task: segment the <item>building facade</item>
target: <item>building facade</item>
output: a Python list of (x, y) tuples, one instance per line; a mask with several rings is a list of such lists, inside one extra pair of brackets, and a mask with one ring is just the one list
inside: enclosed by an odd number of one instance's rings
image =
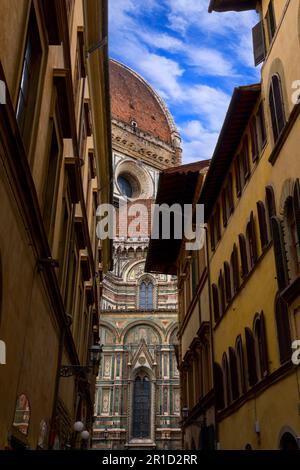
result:
[(300, 107), (296, 83), (300, 75), (300, 2), (284, 0), (251, 2), (211, 0), (210, 10), (222, 11), (256, 8), (261, 19), (253, 31), (255, 64), (262, 62), (261, 83), (235, 89), (201, 194), (200, 201), (205, 204), (205, 216), (209, 230), (209, 266), (211, 283), (210, 287), (213, 309), (214, 384), (217, 412), (217, 436), (221, 449), (299, 449), (300, 429), (299, 402), (299, 368), (292, 361), (292, 341), (299, 338), (300, 305), (299, 288), (300, 279), (299, 180), (300, 171), (299, 156)]
[[(145, 261), (147, 254), (151, 224), (151, 204), (155, 198), (160, 171), (181, 161), (180, 138), (172, 118), (161, 99), (147, 83), (132, 70), (115, 61), (111, 61), (110, 68), (114, 180), (114, 204), (117, 212), (116, 235), (113, 244), (113, 269), (105, 277), (102, 283), (102, 296), (100, 326), (100, 334), (103, 353), (97, 384), (95, 411), (94, 448), (181, 448), (181, 436), (178, 423), (180, 414), (180, 400), (179, 377), (175, 353), (177, 341), (177, 303), (176, 280), (174, 276), (154, 275), (145, 272)], [(130, 221), (144, 208), (145, 210), (135, 233), (130, 232)], [(136, 203), (143, 207), (136, 209)]]
[(101, 246), (96, 239), (96, 207), (101, 202), (109, 202), (112, 195), (109, 183), (112, 175), (107, 47), (93, 51), (92, 47), (107, 36), (107, 2), (93, 2), (78, 0), (47, 1), (35, 0), (2, 0), (1, 5), (0, 62), (1, 89), (6, 93), (0, 104), (0, 169), (1, 219), (0, 238), (1, 268), (0, 339), (6, 350), (5, 364), (0, 364), (0, 448), (59, 449), (82, 446), (81, 438), (72, 431), (74, 422), (80, 420), (88, 431), (92, 431), (93, 404), (97, 357), (90, 360), (90, 349), (99, 343), (98, 323), (99, 285), (95, 275), (110, 268), (110, 249), (108, 241)]

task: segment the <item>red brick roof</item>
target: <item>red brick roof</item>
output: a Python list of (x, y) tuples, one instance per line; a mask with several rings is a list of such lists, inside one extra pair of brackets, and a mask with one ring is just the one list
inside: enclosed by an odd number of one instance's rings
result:
[(112, 117), (127, 124), (131, 125), (132, 121), (136, 122), (139, 129), (167, 143), (171, 144), (171, 131), (166, 114), (150, 86), (140, 77), (124, 65), (111, 60), (110, 63), (110, 82), (111, 104), (111, 111)]

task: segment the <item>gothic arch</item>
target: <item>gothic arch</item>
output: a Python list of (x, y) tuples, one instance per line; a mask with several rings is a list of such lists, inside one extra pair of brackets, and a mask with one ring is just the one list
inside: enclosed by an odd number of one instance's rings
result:
[(295, 181), (293, 178), (289, 178), (284, 181), (281, 192), (279, 206), (279, 214), (283, 217), (285, 213), (286, 203), (286, 202), (289, 197), (293, 198), (294, 192)]
[(113, 336), (115, 337), (116, 341), (117, 342), (118, 342), (120, 338), (119, 334), (113, 325), (109, 324), (109, 323), (104, 321), (100, 321), (99, 326), (99, 328), (103, 327), (110, 331)]
[(171, 343), (172, 336), (176, 333), (178, 332), (178, 324), (170, 323), (172, 324), (168, 326), (166, 333), (166, 341), (167, 343)]
[[(278, 57), (273, 60), (270, 68), (269, 73), (266, 91), (266, 96), (269, 97), (270, 90), (272, 78), (274, 75), (278, 75), (280, 79), (281, 86), (282, 92), (283, 105), (285, 113), (285, 119), (287, 120), (289, 116), (290, 112), (290, 107), (291, 103), (288, 97), (286, 83), (284, 68), (282, 61)], [(266, 106), (270, 128), (272, 128), (271, 114), (269, 106)]]
[(124, 343), (127, 335), (131, 329), (137, 326), (143, 326), (145, 325), (150, 327), (157, 333), (160, 345), (163, 342), (162, 333), (158, 326), (156, 325), (152, 322), (148, 320), (137, 320), (132, 322), (123, 329), (121, 336), (121, 342)]
[(278, 449), (284, 449), (283, 445), (283, 441), (286, 436), (289, 436), (290, 439), (295, 441), (294, 442), (295, 448), (299, 447), (298, 448), (300, 451), (300, 440), (296, 433), (294, 431), (290, 426), (283, 426), (280, 431), (278, 439)]

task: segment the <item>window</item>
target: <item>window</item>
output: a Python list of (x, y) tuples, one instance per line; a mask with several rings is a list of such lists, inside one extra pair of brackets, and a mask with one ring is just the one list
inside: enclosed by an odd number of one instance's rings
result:
[(244, 139), (243, 144), (241, 157), (242, 159), (242, 168), (243, 176), (241, 180), (243, 182), (242, 189), (250, 175), (249, 156), (249, 143), (247, 135)]
[(274, 139), (275, 143), (276, 143), (285, 125), (285, 115), (283, 102), (282, 89), (281, 83), (279, 75), (273, 75), (271, 81), (270, 89), (269, 94), (269, 100), (270, 110), (272, 125)]
[(259, 154), (258, 141), (257, 131), (256, 122), (256, 117), (254, 116), (251, 121), (250, 124), (251, 141), (252, 161), (255, 162), (258, 158)]
[(257, 210), (259, 222), (260, 235), (261, 245), (262, 251), (266, 248), (269, 242), (269, 238), (267, 222), (266, 217), (266, 212), (264, 203), (262, 201), (258, 201), (257, 204)]
[(224, 280), (223, 275), (221, 270), (220, 272), (218, 282), (219, 301), (219, 305), (220, 313), (221, 317), (224, 314), (225, 310), (225, 293), (224, 284)]
[(267, 210), (268, 226), (269, 238), (272, 239), (272, 223), (271, 218), (276, 215), (275, 194), (272, 186), (267, 186), (266, 189), (266, 206)]
[(224, 271), (225, 285), (226, 301), (229, 303), (231, 301), (232, 295), (231, 280), (230, 271), (230, 267), (228, 262), (224, 262)]
[(133, 190), (132, 186), (130, 182), (125, 176), (121, 175), (118, 178), (118, 183), (121, 193), (125, 196), (129, 198), (131, 198), (133, 194)]
[(223, 373), (222, 369), (220, 365), (216, 363), (215, 362), (213, 367), (214, 373), (214, 386), (216, 397), (216, 406), (217, 410), (219, 410), (223, 409), (225, 405), (224, 398), (224, 388), (223, 377)]
[(214, 310), (214, 319), (216, 323), (218, 321), (220, 317), (220, 313), (219, 298), (218, 288), (216, 284), (213, 284), (212, 287), (213, 304)]
[(54, 227), (56, 207), (57, 200), (58, 186), (59, 172), (60, 156), (60, 146), (57, 133), (56, 127), (54, 122), (52, 120), (51, 127), (51, 141), (46, 176), (44, 197), (43, 204), (43, 217), (45, 229), (48, 236), (49, 243), (51, 244)]
[(225, 393), (225, 403), (228, 407), (231, 401), (230, 382), (229, 372), (227, 354), (225, 353), (224, 352), (222, 360), (223, 380), (223, 385)]
[(266, 56), (266, 48), (265, 39), (264, 26), (263, 21), (260, 21), (252, 30), (253, 45), (254, 57), (255, 66), (259, 65), (262, 61), (263, 62)]
[(210, 223), (209, 229), (210, 227), (210, 238), (211, 250), (214, 251), (215, 249), (215, 234), (214, 221), (214, 217), (212, 214), (211, 218)]
[(254, 331), (256, 346), (257, 368), (259, 375), (261, 379), (265, 377), (268, 373), (268, 355), (266, 341), (265, 323), (263, 311), (257, 317), (254, 323)]
[(153, 308), (153, 283), (150, 281), (144, 281), (140, 284), (139, 291), (139, 308), (142, 310), (152, 310)]
[(265, 120), (263, 104), (261, 101), (260, 107), (259, 105), (257, 116), (258, 132), (259, 149), (262, 150), (266, 143), (267, 137), (265, 124)]
[(275, 314), (276, 318), (277, 334), (279, 349), (280, 362), (283, 363), (291, 359), (291, 336), (288, 307), (285, 301), (278, 295), (275, 302)]
[(33, 5), (31, 8), (23, 62), (21, 79), (16, 112), (16, 116), (26, 150), (29, 149), (32, 127), (36, 105), (38, 85), (40, 75), (42, 60), (42, 47), (40, 39), (39, 31)]
[(239, 394), (244, 393), (246, 390), (245, 374), (244, 361), (243, 348), (242, 339), (240, 335), (239, 335), (236, 341), (236, 346), (235, 346), (237, 361), (238, 378), (239, 390)]
[(247, 276), (249, 271), (248, 263), (247, 250), (246, 240), (244, 235), (240, 233), (239, 237), (240, 255), (241, 259), (242, 275), (243, 278)]
[(197, 256), (195, 253), (192, 259), (191, 269), (192, 271), (192, 296), (193, 298), (196, 293), (196, 292), (199, 280), (198, 269), (198, 261)]
[(232, 399), (234, 400), (238, 398), (239, 394), (238, 379), (237, 360), (236, 356), (235, 351), (231, 346), (229, 349), (229, 361), (230, 375), (231, 389)]
[(254, 216), (252, 211), (251, 213), (250, 220), (247, 225), (246, 233), (248, 253), (248, 257), (249, 261), (248, 265), (250, 269), (250, 270), (254, 267), (258, 257), (257, 249), (256, 234)]
[(256, 384), (258, 379), (257, 374), (256, 358), (255, 351), (255, 343), (254, 339), (253, 334), (250, 328), (245, 328), (246, 348), (247, 355), (248, 377), (248, 381), (250, 386), (252, 386)]
[(228, 185), (224, 189), (222, 193), (222, 208), (223, 226), (226, 227), (231, 214), (233, 213), (234, 209), (234, 205), (232, 189), (232, 176), (230, 173), (229, 178)]
[(239, 275), (238, 256), (238, 252), (236, 244), (234, 244), (233, 250), (231, 256), (230, 263), (231, 277), (232, 281), (231, 284), (233, 288), (233, 294), (234, 294), (238, 291), (239, 287)]
[(150, 438), (150, 429), (151, 397), (150, 379), (146, 376), (137, 376), (134, 382), (133, 401), (133, 431), (132, 433), (134, 438)]
[(276, 25), (274, 8), (273, 4), (273, 0), (270, 0), (266, 16), (266, 20), (268, 32), (269, 44), (271, 43), (276, 31)]
[(242, 185), (240, 169), (240, 158), (241, 157), (237, 156), (235, 162), (235, 172), (236, 188), (236, 192), (238, 198), (241, 194), (242, 189)]
[(215, 239), (217, 243), (220, 240), (221, 236), (220, 218), (220, 207), (218, 203), (217, 206), (214, 220), (215, 224)]
[(300, 245), (299, 247), (300, 239), (300, 190), (299, 179), (297, 179), (294, 186), (293, 194), (287, 198), (284, 211), (284, 239), (287, 257), (289, 280), (292, 280), (297, 277), (300, 271)]
[(288, 282), (288, 277), (287, 262), (283, 235), (281, 222), (278, 217), (273, 216), (271, 220), (272, 220), (272, 229), (274, 249), (274, 253), (277, 275), (277, 281), (279, 290), (283, 290), (287, 286)]

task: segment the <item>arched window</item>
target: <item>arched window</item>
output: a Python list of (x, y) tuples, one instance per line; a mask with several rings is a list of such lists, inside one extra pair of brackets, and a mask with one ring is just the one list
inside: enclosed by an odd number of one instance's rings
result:
[(244, 360), (243, 347), (241, 335), (239, 335), (236, 341), (235, 349), (236, 351), (237, 362), (238, 380), (239, 390), (239, 394), (244, 393), (245, 393), (246, 389), (245, 373)]
[(136, 377), (134, 384), (133, 403), (133, 427), (132, 434), (134, 438), (150, 438), (150, 424), (151, 402), (151, 391), (149, 378), (147, 376), (140, 375)]
[(268, 373), (268, 356), (266, 340), (265, 323), (263, 312), (257, 317), (254, 323), (254, 332), (256, 344), (256, 348), (257, 366), (258, 374), (261, 379), (265, 377)]
[(262, 251), (266, 248), (269, 242), (268, 225), (267, 226), (266, 213), (265, 206), (263, 202), (258, 200), (257, 205), (257, 210), (259, 222), (260, 235), (261, 245)]
[(246, 277), (249, 271), (248, 263), (247, 250), (246, 240), (244, 235), (240, 233), (239, 238), (240, 254), (241, 260), (242, 272), (242, 276), (243, 278)]
[(281, 221), (278, 217), (274, 216), (271, 218), (272, 224), (272, 232), (274, 247), (274, 254), (276, 267), (277, 277), (277, 281), (279, 290), (283, 290), (287, 286), (288, 282), (288, 274), (286, 254), (284, 242), (282, 226)]
[(238, 378), (237, 361), (235, 351), (231, 346), (229, 349), (229, 357), (230, 377), (231, 387), (232, 399), (234, 400), (238, 398), (239, 394)]
[(256, 354), (255, 353), (255, 342), (253, 334), (250, 328), (245, 328), (246, 348), (247, 356), (248, 378), (249, 385), (252, 386), (256, 384), (258, 379), (257, 374)]
[(139, 288), (139, 308), (142, 310), (153, 310), (153, 283), (150, 281), (142, 281)]
[(272, 231), (272, 225), (271, 218), (276, 215), (276, 210), (275, 197), (274, 190), (272, 186), (267, 186), (265, 190), (266, 194), (266, 206), (267, 212), (268, 226), (269, 238), (271, 239), (273, 238)]
[(213, 306), (214, 310), (214, 319), (216, 323), (218, 321), (220, 317), (220, 313), (219, 298), (218, 288), (216, 284), (213, 284), (212, 287)]
[(219, 410), (223, 409), (225, 405), (224, 398), (224, 388), (223, 377), (223, 373), (222, 369), (220, 365), (216, 363), (215, 362), (213, 367), (214, 373), (214, 386), (216, 397), (216, 406), (217, 410)]
[(225, 302), (225, 297), (224, 280), (223, 275), (221, 270), (220, 272), (218, 282), (219, 301), (219, 305), (220, 315), (221, 316), (224, 314), (226, 305)]
[(274, 140), (276, 143), (285, 125), (285, 116), (283, 100), (282, 92), (282, 88), (280, 78), (278, 74), (272, 76), (269, 94), (269, 100), (270, 110)]
[(258, 257), (257, 249), (256, 234), (254, 216), (252, 211), (251, 213), (250, 220), (247, 225), (246, 233), (247, 245), (248, 261), (248, 265), (250, 268), (250, 270), (254, 267)]
[(228, 362), (227, 355), (225, 352), (223, 355), (222, 361), (223, 379), (225, 395), (225, 403), (227, 407), (230, 404), (231, 400), (230, 380), (229, 373)]
[(226, 301), (229, 302), (231, 301), (232, 295), (231, 279), (230, 272), (230, 267), (228, 262), (224, 262), (224, 269), (225, 285)]
[(231, 274), (232, 282), (233, 293), (235, 294), (238, 291), (239, 287), (239, 280), (240, 282), (239, 275), (239, 271), (238, 256), (238, 252), (236, 244), (234, 244), (233, 249), (231, 256), (230, 263)]
[(291, 358), (291, 337), (289, 317), (288, 307), (285, 301), (278, 295), (276, 299), (275, 306), (275, 311), (277, 331), (277, 335), (279, 347), (280, 362), (283, 363)]
[(300, 194), (299, 181), (298, 179), (295, 185), (294, 192), (293, 196), (289, 196), (286, 201), (284, 211), (284, 238), (287, 257), (289, 279), (292, 280), (299, 274), (300, 269), (300, 250), (299, 246), (300, 234)]

